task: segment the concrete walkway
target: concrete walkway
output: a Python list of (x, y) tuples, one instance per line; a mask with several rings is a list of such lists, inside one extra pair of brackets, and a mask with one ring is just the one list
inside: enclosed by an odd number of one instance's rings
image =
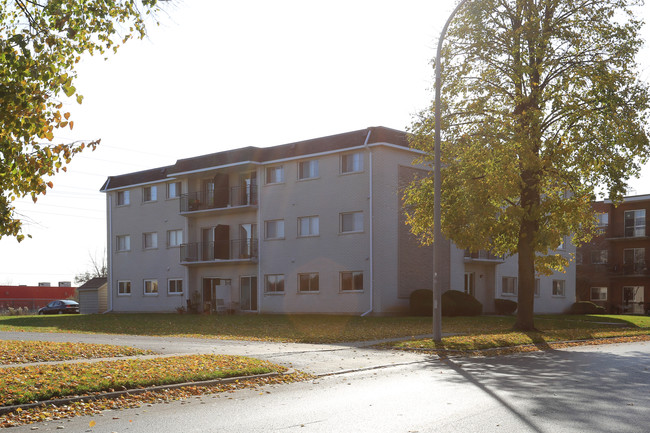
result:
[(101, 334), (42, 333), (30, 332), (0, 332), (0, 340), (21, 340), (89, 343), (127, 346), (151, 350), (164, 355), (181, 354), (220, 354), (246, 356), (265, 360), (316, 375), (325, 375), (423, 362), (431, 359), (431, 355), (399, 351), (373, 349), (369, 347), (380, 342), (374, 341), (333, 344), (319, 344), (285, 343), (171, 337), (159, 337)]

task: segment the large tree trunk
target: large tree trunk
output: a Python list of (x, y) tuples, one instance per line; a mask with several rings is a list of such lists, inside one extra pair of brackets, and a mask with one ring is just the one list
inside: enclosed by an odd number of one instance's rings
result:
[(518, 242), (518, 302), (517, 319), (514, 326), (515, 330), (528, 331), (535, 330), (534, 323), (534, 298), (535, 276), (535, 242), (539, 229), (539, 225), (536, 215), (540, 200), (537, 178), (533, 172), (526, 170), (522, 173), (523, 189), (521, 195), (521, 202), (524, 213), (521, 223)]

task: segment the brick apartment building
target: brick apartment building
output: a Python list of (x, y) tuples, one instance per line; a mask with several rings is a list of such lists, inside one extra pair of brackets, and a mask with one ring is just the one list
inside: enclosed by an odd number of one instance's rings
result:
[(647, 252), (650, 248), (650, 240), (647, 217), (650, 213), (650, 195), (625, 197), (622, 203), (617, 207), (609, 200), (594, 203), (593, 207), (598, 216), (600, 235), (594, 238), (591, 242), (580, 247), (577, 253), (577, 295), (579, 300), (590, 301), (605, 307), (609, 313), (645, 314), (650, 307), (650, 272), (648, 267)]

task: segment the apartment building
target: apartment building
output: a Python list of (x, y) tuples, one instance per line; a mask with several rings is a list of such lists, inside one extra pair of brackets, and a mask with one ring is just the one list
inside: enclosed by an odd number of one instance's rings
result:
[[(371, 128), (267, 148), (248, 147), (179, 160), (173, 165), (108, 178), (100, 191), (106, 193), (109, 272), (109, 309), (122, 312), (171, 311), (189, 305), (199, 311), (231, 310), (237, 312), (360, 314), (394, 314), (408, 311), (409, 297), (413, 290), (432, 287), (433, 248), (420, 246), (404, 224), (400, 189), (415, 177), (427, 174), (427, 167), (412, 165), (418, 152), (409, 148), (406, 133), (382, 127)], [(517, 297), (516, 258), (497, 258), (483, 252), (469, 254), (446, 242), (445, 270), (440, 279), (443, 287), (470, 292), (483, 302), (485, 311), (493, 311), (494, 297)], [(538, 308), (539, 312), (559, 312), (575, 301), (575, 267), (566, 274), (540, 280)]]
[(650, 195), (624, 197), (623, 202), (616, 206), (609, 200), (594, 202), (593, 207), (598, 217), (599, 233), (591, 242), (580, 247), (577, 254), (577, 279), (578, 299), (591, 302), (604, 306), (611, 313), (645, 314), (650, 307), (650, 275), (646, 253), (650, 246), (650, 239), (646, 215), (650, 214)]

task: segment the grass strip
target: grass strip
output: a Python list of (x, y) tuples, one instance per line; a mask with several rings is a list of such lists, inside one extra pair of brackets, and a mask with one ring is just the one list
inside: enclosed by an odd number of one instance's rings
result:
[(140, 359), (130, 359), (89, 363), (84, 362), (65, 364), (4, 368), (0, 372), (0, 405), (4, 406), (34, 402), (74, 395), (81, 395), (99, 392), (138, 388), (152, 386), (259, 374), (286, 371), (285, 367), (252, 358), (222, 355), (187, 355), (146, 360)]
[(0, 364), (4, 365), (8, 364), (31, 363), (38, 362), (101, 358), (131, 356), (151, 354), (155, 352), (130, 347), (99, 344), (90, 344), (84, 343), (28, 341), (0, 340)]

